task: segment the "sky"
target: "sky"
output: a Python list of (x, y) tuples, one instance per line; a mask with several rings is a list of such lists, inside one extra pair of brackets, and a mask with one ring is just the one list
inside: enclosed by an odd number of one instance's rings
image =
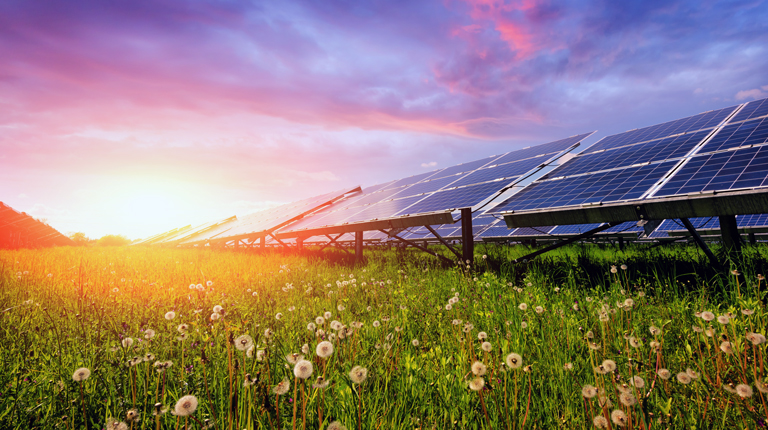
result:
[(199, 0), (64, 1), (6, 0), (0, 3), (0, 201), (45, 221), (63, 233), (82, 232), (92, 238), (118, 233), (135, 240), (178, 227), (239, 215), (347, 187), (370, 185), (596, 130), (586, 145), (604, 136), (768, 96), (768, 3), (761, 1), (664, 1), (522, 0), (367, 1), (359, 0), (287, 1)]

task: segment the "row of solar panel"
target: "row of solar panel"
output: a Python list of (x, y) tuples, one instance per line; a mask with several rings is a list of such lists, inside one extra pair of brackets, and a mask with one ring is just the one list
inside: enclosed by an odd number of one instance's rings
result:
[[(479, 205), (491, 201), (488, 212), (498, 214), (510, 211), (522, 211), (696, 193), (768, 186), (768, 103), (767, 99), (712, 111), (603, 138), (594, 145), (518, 191), (510, 186), (558, 160), (592, 133), (585, 134), (376, 185), (354, 192), (344, 190), (286, 205), (237, 219), (227, 219), (168, 235), (159, 241), (165, 243), (200, 243), (276, 231), (282, 238), (316, 234), (328, 227), (336, 227), (472, 207), (477, 210)], [(427, 231), (415, 229), (407, 233), (415, 237)], [(449, 226), (442, 229), (448, 236), (455, 233)]]
[(676, 196), (703, 192), (748, 189), (768, 186), (768, 99), (764, 99), (607, 137), (491, 209), (495, 213), (555, 208), (587, 204)]

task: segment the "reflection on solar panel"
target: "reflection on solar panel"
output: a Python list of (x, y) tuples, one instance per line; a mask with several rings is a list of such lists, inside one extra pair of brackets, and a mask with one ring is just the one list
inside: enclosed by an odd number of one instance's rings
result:
[[(589, 175), (574, 176), (562, 179), (547, 180), (532, 184), (494, 208), (492, 212), (499, 212), (511, 210), (527, 210), (612, 201), (628, 200), (640, 198), (648, 189), (662, 178), (676, 162), (672, 161), (661, 163), (601, 172)], [(554, 175), (558, 168), (549, 175)]]
[(596, 228), (603, 224), (599, 223), (592, 223), (590, 224), (560, 225), (554, 228), (550, 233), (553, 235), (576, 235), (584, 233), (588, 231)]
[[(649, 236), (649, 238), (654, 239), (669, 237), (672, 232), (682, 233), (683, 232), (688, 233), (687, 229), (680, 220), (668, 219), (662, 222)], [(719, 229), (719, 222), (717, 217), (696, 217), (688, 219), (696, 230), (713, 229)]]
[(237, 221), (237, 217), (233, 216), (225, 219), (206, 223), (190, 229), (185, 229), (175, 234), (173, 234), (160, 240), (154, 241), (154, 244), (174, 245), (194, 237), (208, 233), (222, 226), (226, 225), (231, 226), (233, 222)]
[(542, 236), (549, 235), (550, 231), (556, 226), (543, 226), (539, 227), (528, 227), (518, 228), (513, 231), (510, 237), (533, 236)]
[(694, 157), (679, 170), (660, 190), (655, 193), (653, 197), (660, 197), (710, 191), (721, 191), (768, 186), (768, 146), (762, 146), (753, 148), (716, 153)]
[(764, 227), (768, 226), (768, 214), (755, 214), (753, 215), (741, 215), (736, 217), (737, 221), (738, 228)]
[[(760, 118), (765, 102), (757, 101), (746, 105), (734, 106), (607, 137), (500, 204), (488, 211), (493, 213), (543, 209), (661, 197), (708, 191), (721, 191), (768, 186), (768, 118)], [(735, 119), (747, 120), (741, 123), (732, 124)]]
[(671, 136), (682, 133), (687, 133), (700, 130), (711, 129), (717, 126), (731, 114), (735, 110), (737, 106), (733, 106), (727, 108), (711, 111), (688, 117), (622, 133), (606, 137), (593, 146), (588, 149), (594, 151), (618, 147), (636, 143), (644, 142)]
[(536, 171), (542, 166), (562, 155), (564, 151), (572, 149), (592, 133), (588, 133), (496, 156), (493, 156), (396, 181), (375, 192), (364, 191), (365, 195), (353, 202), (340, 202), (326, 209), (304, 219), (282, 230), (279, 235), (283, 236), (335, 226), (376, 221), (436, 212), (453, 210), (475, 206), (495, 196), (502, 190), (531, 171)]
[(194, 232), (185, 234), (182, 244), (200, 243), (215, 240), (225, 240), (263, 235), (283, 226), (302, 216), (340, 199), (349, 194), (359, 194), (361, 189), (357, 188), (340, 190), (257, 212), (226, 223), (219, 223), (214, 226), (209, 226), (204, 230), (199, 229)]
[(724, 127), (698, 151), (699, 154), (747, 146), (765, 144), (768, 140), (768, 118), (763, 118), (735, 124), (730, 124)]
[(742, 110), (738, 112), (730, 122), (730, 123), (741, 121), (757, 118), (768, 115), (768, 99), (762, 99), (760, 100), (756, 100), (748, 103)]
[(58, 246), (75, 245), (73, 241), (45, 223), (37, 220), (23, 212), (18, 212), (0, 201), (0, 249), (36, 248), (54, 246)]

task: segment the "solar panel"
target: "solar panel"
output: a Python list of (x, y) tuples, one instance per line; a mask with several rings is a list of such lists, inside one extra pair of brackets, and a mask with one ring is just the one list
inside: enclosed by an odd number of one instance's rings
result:
[(595, 228), (599, 227), (603, 223), (592, 223), (588, 224), (584, 224), (562, 225), (556, 226), (549, 234), (556, 235), (576, 235), (584, 233)]
[(637, 221), (628, 221), (620, 224), (609, 228), (598, 233), (599, 234), (604, 234), (627, 233), (641, 233), (644, 231), (643, 227), (637, 226)]
[(744, 149), (694, 156), (674, 174), (667, 183), (655, 193), (653, 197), (661, 197), (711, 191), (722, 191), (760, 187), (768, 185), (768, 146), (763, 146)]
[(303, 215), (313, 211), (324, 205), (360, 190), (361, 189), (345, 189), (332, 192), (290, 203), (273, 208), (253, 213), (231, 221), (236, 222), (216, 223), (219, 225), (210, 225), (204, 228), (197, 228), (184, 233), (182, 237), (174, 237), (162, 241), (162, 243), (181, 240), (181, 243), (188, 244), (215, 239), (220, 240), (271, 231), (284, 225)]
[(738, 227), (741, 228), (764, 227), (768, 226), (768, 214), (756, 214), (752, 215), (740, 215), (736, 217)]
[(494, 156), (395, 181), (383, 187), (377, 192), (371, 193), (348, 203), (340, 202), (325, 210), (312, 215), (282, 230), (279, 234), (284, 235), (329, 227), (334, 227), (355, 223), (388, 219), (472, 207), (494, 196), (521, 175), (539, 168), (543, 163), (550, 162), (563, 151), (572, 148), (593, 133), (588, 133), (512, 152), (498, 156)]
[[(530, 185), (492, 209), (493, 212), (516, 211), (578, 205), (593, 203), (636, 199), (640, 197), (663, 177), (676, 162), (672, 161), (614, 170), (598, 173), (571, 177), (560, 179), (547, 180)], [(549, 175), (555, 175), (556, 169)]]
[(528, 227), (518, 228), (513, 231), (510, 237), (537, 236), (549, 235), (549, 232), (554, 229), (555, 226), (544, 226), (540, 227)]
[(511, 235), (514, 230), (508, 228), (504, 222), (500, 222), (484, 230), (478, 234), (478, 238), (496, 238), (507, 237)]
[(711, 131), (701, 131), (688, 134), (675, 136), (654, 141), (636, 144), (619, 148), (613, 148), (599, 152), (593, 152), (586, 154), (581, 154), (565, 163), (560, 167), (542, 178), (568, 176), (652, 162), (682, 158), (706, 137)]
[(697, 152), (700, 154), (753, 145), (758, 145), (768, 143), (768, 117), (760, 119), (757, 119), (735, 124), (730, 124), (724, 127)]
[(608, 136), (589, 148), (589, 152), (618, 147), (641, 142), (649, 141), (678, 134), (714, 128), (724, 121), (738, 106), (732, 106), (730, 107), (711, 111), (688, 117), (630, 131), (610, 136)]
[(763, 116), (768, 115), (768, 98), (750, 102), (730, 120), (731, 123), (741, 121), (748, 120), (753, 118), (757, 118)]

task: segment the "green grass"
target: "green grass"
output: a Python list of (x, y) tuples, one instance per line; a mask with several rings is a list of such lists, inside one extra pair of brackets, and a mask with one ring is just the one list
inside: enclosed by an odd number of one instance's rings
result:
[[(754, 345), (745, 337), (749, 332), (766, 333), (765, 280), (757, 280), (768, 264), (768, 247), (747, 247), (740, 258), (727, 264), (742, 274), (718, 273), (697, 249), (682, 245), (659, 248), (628, 247), (625, 251), (590, 244), (562, 248), (524, 264), (513, 265), (508, 262), (531, 251), (523, 247), (480, 246), (472, 266), (440, 267), (436, 258), (410, 250), (367, 249), (367, 264), (355, 267), (346, 254), (308, 252), (302, 256), (274, 251), (257, 255), (224, 251), (130, 248), (61, 248), (41, 250), (0, 251), (0, 428), (106, 428), (108, 417), (127, 422), (127, 428), (278, 428), (326, 428), (335, 420), (351, 429), (594, 428), (593, 417), (620, 410), (627, 415), (626, 428), (755, 428), (765, 424), (768, 398), (757, 387), (765, 379), (765, 343)], [(286, 355), (300, 353), (306, 343), (314, 371), (299, 387)], [(171, 414), (178, 399), (191, 393), (200, 403), (189, 418)], [(480, 392), (469, 389), (475, 360), (487, 366)], [(334, 354), (324, 360), (315, 355), (316, 344), (333, 333)], [(231, 340), (246, 333), (256, 342), (252, 354), (238, 350)], [(726, 325), (702, 320), (697, 313), (733, 314)], [(327, 311), (331, 313), (320, 336), (306, 326)], [(355, 365), (367, 368), (367, 380), (357, 385), (349, 374)], [(503, 363), (510, 352), (522, 355), (522, 367), (508, 369)], [(730, 384), (747, 384), (753, 391), (751, 398), (732, 393)], [(603, 375), (595, 369), (607, 359), (616, 362), (616, 370)], [(678, 381), (675, 375), (689, 369), (698, 377), (686, 385)], [(92, 372), (83, 382), (73, 381), (73, 372), (84, 366)], [(581, 395), (586, 384), (599, 388), (601, 395), (588, 399)], [(287, 378), (291, 386), (285, 395), (273, 394), (276, 384)], [(311, 387), (322, 372), (331, 384), (323, 390)], [(491, 352), (484, 351), (478, 333), (486, 332)], [(635, 376), (642, 377), (643, 387), (624, 386)], [(628, 407), (619, 401), (622, 390), (633, 396)], [(154, 363), (172, 361), (170, 368), (159, 372)], [(669, 381), (658, 377), (660, 367), (672, 372)], [(217, 320), (210, 318), (217, 304), (225, 310)], [(732, 354), (720, 349), (724, 338), (731, 342)], [(129, 423), (125, 415), (133, 409), (140, 417)], [(341, 331), (328, 327), (334, 319), (346, 327)], [(712, 337), (693, 329), (712, 327)], [(144, 339), (148, 328), (157, 332), (151, 340)], [(246, 373), (256, 383), (245, 388)], [(171, 321), (164, 317), (170, 310), (177, 314)], [(203, 284), (202, 290), (188, 288), (190, 284)], [(600, 396), (613, 405), (601, 407)], [(294, 422), (294, 395), (298, 403)]]

